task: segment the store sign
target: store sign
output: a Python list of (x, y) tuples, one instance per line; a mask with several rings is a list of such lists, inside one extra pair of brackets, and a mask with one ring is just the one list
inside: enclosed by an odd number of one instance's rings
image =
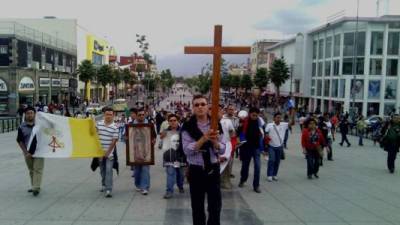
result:
[(19, 91), (34, 91), (35, 89), (34, 80), (33, 82), (32, 78), (28, 77), (23, 77), (20, 82), (19, 85)]
[(39, 82), (39, 86), (42, 87), (50, 87), (50, 78), (40, 78)]
[(61, 79), (51, 79), (52, 81), (52, 87), (60, 87), (61, 85)]
[(7, 90), (7, 86), (4, 80), (0, 79), (0, 92), (6, 92)]
[(68, 88), (69, 86), (69, 80), (67, 79), (61, 79), (61, 87), (63, 87)]

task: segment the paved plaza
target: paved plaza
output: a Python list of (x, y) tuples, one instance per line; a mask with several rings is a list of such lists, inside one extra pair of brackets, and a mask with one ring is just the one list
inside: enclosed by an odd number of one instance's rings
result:
[[(379, 147), (374, 147), (372, 142), (366, 140), (364, 148), (356, 146), (356, 139), (351, 136), (352, 148), (340, 147), (337, 140), (334, 144), (334, 161), (325, 161), (320, 171), (320, 179), (306, 180), (306, 162), (301, 152), (299, 142), (299, 130), (296, 125), (294, 133), (290, 138), (286, 160), (282, 161), (278, 182), (270, 183), (266, 181), (266, 161), (262, 159), (261, 195), (252, 190), (252, 175), (244, 188), (238, 188), (240, 162), (235, 158), (234, 171), (236, 178), (232, 179), (235, 188), (230, 191), (223, 191), (223, 208), (221, 218), (223, 224), (231, 224), (256, 225), (260, 224), (275, 225), (349, 225), (377, 225), (400, 224), (400, 171), (396, 171), (394, 175), (388, 173), (385, 166), (386, 154)], [(185, 184), (186, 194), (175, 193), (174, 198), (167, 200), (163, 199), (166, 179), (161, 160), (162, 152), (156, 149), (156, 165), (151, 167), (151, 188), (148, 197), (135, 192), (130, 167), (125, 166), (125, 143), (119, 143), (118, 148), (120, 159), (120, 175), (114, 177), (114, 185), (113, 198), (107, 200), (100, 191), (100, 177), (98, 171), (94, 172), (90, 170), (90, 159), (46, 159), (42, 191), (37, 198), (27, 193), (29, 179), (23, 157), (15, 142), (16, 132), (0, 135), (1, 150), (0, 177), (0, 225), (128, 225), (176, 225), (191, 224), (191, 215), (190, 200), (187, 184)]]

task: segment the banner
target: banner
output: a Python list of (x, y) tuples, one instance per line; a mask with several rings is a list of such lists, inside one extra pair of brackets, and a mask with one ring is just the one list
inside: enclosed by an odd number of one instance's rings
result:
[(35, 138), (36, 142), (36, 150), (32, 157), (45, 158), (84, 158), (101, 157), (104, 155), (95, 126), (95, 121), (92, 119), (80, 119), (65, 117), (41, 112), (37, 112), (35, 120), (35, 125), (32, 132), (28, 146), (29, 149)]

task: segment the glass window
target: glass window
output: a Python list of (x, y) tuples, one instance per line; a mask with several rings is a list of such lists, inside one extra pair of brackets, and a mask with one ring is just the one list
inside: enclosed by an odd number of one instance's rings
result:
[(372, 32), (371, 35), (371, 55), (382, 55), (383, 49), (383, 32)]
[(387, 62), (386, 71), (386, 75), (389, 76), (397, 76), (398, 64), (398, 60), (396, 59), (388, 59)]
[(333, 75), (335, 76), (339, 75), (340, 61), (338, 60), (333, 60)]
[(314, 78), (311, 82), (311, 95), (313, 96), (315, 93), (315, 82)]
[(355, 79), (355, 84), (353, 79), (351, 82), (351, 86), (352, 88), (351, 90), (352, 96), (355, 95), (355, 98), (358, 99), (363, 99), (364, 89), (364, 80), (358, 80), (360, 79), (356, 80)]
[(300, 83), (301, 81), (297, 79), (296, 79), (294, 83), (294, 84), (295, 93), (300, 93)]
[(325, 80), (324, 83), (324, 95), (325, 97), (329, 97), (330, 87), (330, 80)]
[(344, 36), (343, 52), (343, 56), (353, 56), (354, 48), (354, 33), (345, 33)]
[(8, 50), (8, 46), (6, 45), (0, 45), (0, 54), (5, 54), (9, 53), (7, 52)]
[(312, 76), (315, 77), (316, 75), (316, 63), (312, 63)]
[(367, 110), (367, 115), (369, 116), (374, 115), (378, 115), (379, 113), (380, 104), (378, 103), (368, 103), (367, 106), (368, 112)]
[(330, 76), (331, 74), (331, 61), (325, 61), (325, 76)]
[(371, 99), (379, 99), (380, 97), (380, 84), (381, 84), (380, 80), (371, 80), (369, 81), (368, 92), (368, 98)]
[(387, 54), (390, 55), (398, 55), (399, 53), (399, 44), (400, 32), (389, 32), (388, 39)]
[(384, 97), (386, 99), (396, 99), (396, 97), (397, 91), (396, 93), (397, 85), (397, 80), (386, 80), (385, 94)]
[(323, 59), (324, 42), (324, 40), (322, 39), (319, 40), (318, 53), (318, 59)]
[(316, 59), (317, 57), (317, 41), (313, 41), (313, 59)]
[(360, 75), (364, 75), (364, 58), (359, 58), (355, 59), (357, 60), (356, 74)]
[(322, 62), (318, 62), (318, 69), (317, 73), (318, 71), (318, 76), (322, 76), (323, 70), (323, 63)]
[(317, 80), (317, 96), (322, 96), (322, 80)]
[(382, 59), (370, 59), (370, 70), (369, 74), (372, 75), (381, 75), (382, 73)]
[(400, 27), (400, 22), (389, 22), (389, 28), (399, 29)]
[(332, 37), (327, 37), (329, 38), (326, 38), (325, 55), (325, 58), (331, 58), (332, 56), (332, 50), (331, 52), (332, 46)]
[(335, 80), (332, 80), (331, 97), (336, 98), (338, 97), (338, 91), (339, 83), (337, 79), (333, 79)]
[(342, 74), (345, 75), (350, 75), (352, 74), (352, 70), (353, 60), (352, 58), (344, 58), (343, 61), (342, 70)]
[(384, 104), (384, 114), (385, 116), (389, 116), (395, 113), (395, 104), (393, 103), (388, 103)]
[(339, 57), (340, 55), (340, 36), (341, 38), (340, 34), (338, 34), (334, 36), (334, 57)]
[(357, 43), (357, 56), (364, 56), (365, 54), (366, 37), (366, 33), (364, 32), (358, 32)]

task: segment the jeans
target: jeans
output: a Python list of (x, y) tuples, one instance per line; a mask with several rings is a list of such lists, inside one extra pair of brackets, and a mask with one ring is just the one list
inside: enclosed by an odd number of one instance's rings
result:
[(149, 190), (150, 186), (150, 166), (146, 165), (142, 165), (144, 166), (135, 166), (134, 175), (134, 180), (136, 188), (143, 190)]
[(333, 154), (332, 144), (332, 140), (333, 139), (329, 138), (327, 140), (327, 149), (328, 147), (327, 158), (328, 160), (332, 160)]
[(179, 189), (183, 189), (184, 177), (184, 168), (182, 167), (176, 168), (172, 166), (167, 166), (166, 169), (167, 180), (166, 185), (166, 192), (169, 193), (174, 193), (173, 188), (175, 184), (176, 183)]
[(359, 145), (363, 145), (363, 139), (364, 131), (358, 131), (359, 141)]
[(121, 141), (124, 141), (124, 133), (125, 127), (119, 127), (119, 136)]
[(306, 158), (307, 160), (307, 175), (310, 176), (314, 174), (317, 174), (319, 170), (320, 160), (320, 156), (317, 150), (307, 150)]
[(274, 147), (270, 146), (269, 148), (269, 152), (268, 153), (269, 157), (267, 171), (267, 176), (277, 176), (277, 175), (279, 168), (281, 157), (281, 156), (283, 152), (283, 147)]
[(345, 142), (348, 144), (346, 145), (350, 145), (350, 141), (349, 143), (347, 136), (347, 133), (343, 133), (342, 131), (341, 136), (342, 134), (342, 139), (340, 144), (343, 145), (344, 141)]
[(101, 179), (101, 185), (105, 187), (105, 191), (112, 191), (113, 183), (113, 160), (112, 160), (108, 158), (104, 158), (101, 160), (99, 160), (100, 171)]
[(289, 129), (286, 129), (284, 139), (284, 148), (287, 148), (287, 143), (289, 136)]
[(39, 158), (25, 157), (26, 164), (28, 168), (29, 172), (32, 190), (40, 190), (42, 179), (44, 164), (44, 158)]
[(259, 187), (260, 175), (260, 153), (259, 149), (252, 150), (248, 149), (251, 151), (253, 151), (253, 152), (250, 156), (244, 157), (241, 158), (242, 162), (241, 175), (240, 183), (244, 183), (246, 182), (248, 178), (250, 162), (253, 157), (254, 161), (254, 171), (253, 188), (257, 188)]
[[(202, 166), (198, 166), (192, 165), (189, 166), (189, 178), (190, 190), (192, 213), (193, 225), (220, 225), (220, 216), (222, 205), (221, 193), (220, 186), (220, 169), (218, 164), (214, 164), (213, 169), (211, 174), (209, 174), (204, 170)], [(205, 203), (206, 194), (207, 196), (207, 201), (208, 219), (206, 224)]]

